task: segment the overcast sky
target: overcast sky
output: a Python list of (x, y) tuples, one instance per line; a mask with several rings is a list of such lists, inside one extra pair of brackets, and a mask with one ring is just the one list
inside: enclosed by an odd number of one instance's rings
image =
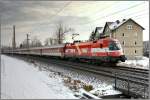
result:
[[(22, 1), (0, 0), (0, 12), (2, 28), (1, 39), (2, 45), (11, 45), (12, 43), (12, 34), (13, 30), (12, 29), (13, 25), (16, 25), (16, 41), (18, 46), (26, 37), (27, 32), (28, 33), (30, 34), (30, 38), (32, 38), (36, 36), (43, 42), (46, 38), (51, 37), (55, 33), (56, 26), (59, 22), (63, 22), (64, 26), (73, 28), (75, 30), (72, 32), (80, 34), (79, 36), (74, 39), (77, 39), (84, 40), (88, 39), (90, 34), (95, 28), (96, 27), (104, 26), (105, 22), (107, 21), (111, 21), (122, 20), (123, 18), (128, 19), (126, 18), (131, 18), (144, 27), (145, 29), (143, 33), (143, 40), (149, 40), (149, 5), (148, 1), (33, 1), (35, 0), (29, 1)], [(71, 34), (68, 33), (66, 36), (66, 41), (70, 41), (71, 39)]]

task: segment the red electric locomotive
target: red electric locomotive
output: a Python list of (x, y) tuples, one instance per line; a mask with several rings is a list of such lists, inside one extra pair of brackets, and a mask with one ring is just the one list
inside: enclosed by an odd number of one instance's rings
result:
[(109, 38), (102, 38), (104, 39), (100, 39), (96, 41), (82, 42), (75, 42), (71, 44), (66, 44), (65, 51), (65, 57), (68, 58), (73, 58), (71, 57), (75, 58), (80, 59), (85, 59), (93, 61), (111, 62), (113, 62), (117, 63), (119, 61), (125, 62), (126, 58), (122, 51), (122, 48), (118, 40), (117, 39)]

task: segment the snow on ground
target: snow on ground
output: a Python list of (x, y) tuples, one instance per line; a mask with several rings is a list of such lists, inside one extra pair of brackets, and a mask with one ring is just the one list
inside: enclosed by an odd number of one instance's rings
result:
[[(69, 87), (70, 89), (74, 91), (75, 87), (76, 88), (80, 90), (78, 91), (79, 93), (80, 91), (79, 95), (82, 95), (80, 94), (81, 93), (80, 88), (84, 88), (81, 86), (85, 85), (87, 86), (91, 85), (93, 86), (93, 90), (91, 91), (94, 91), (90, 93), (95, 94), (97, 94), (100, 98), (100, 96), (109, 95), (114, 95), (112, 94), (116, 95), (121, 93), (121, 92), (114, 90), (113, 86), (111, 85), (114, 84), (114, 79), (112, 79), (108, 77), (100, 76), (93, 73), (87, 72), (85, 72), (81, 70), (72, 69), (68, 67), (57, 66), (52, 64), (52, 65), (49, 63), (45, 63), (38, 61), (34, 61), (34, 63), (36, 66), (40, 66), (46, 68), (47, 68), (49, 69), (45, 71), (52, 71), (62, 76), (62, 78), (64, 78), (65, 85)], [(67, 81), (71, 80), (70, 81), (70, 82)]]
[(92, 85), (94, 88), (103, 87), (103, 86), (105, 87), (109, 85), (113, 85), (111, 84), (114, 83), (114, 79), (113, 81), (112, 78), (107, 77), (98, 75), (93, 73), (80, 70), (74, 69), (67, 67), (63, 67), (55, 65), (49, 63), (48, 65), (48, 63), (46, 64), (47, 63), (37, 62), (37, 61), (35, 62), (37, 66), (41, 66), (49, 68), (47, 69), (55, 72), (58, 72), (66, 76), (70, 77), (74, 80), (82, 80), (83, 83), (84, 81), (84, 83)]
[(61, 78), (57, 76), (54, 76), (54, 73), (50, 73), (43, 71), (38, 71), (40, 70), (34, 67), (36, 66), (33, 65), (18, 59), (3, 55), (1, 55), (1, 98), (4, 99), (74, 99), (76, 98), (68, 87), (64, 86), (63, 82)]
[(103, 96), (112, 95), (116, 95), (121, 94), (121, 92), (113, 89), (114, 88), (110, 85), (105, 87), (100, 87), (96, 89), (90, 91), (90, 93), (95, 94), (99, 96)]
[[(83, 86), (87, 86), (92, 85), (94, 89), (90, 92), (99, 96), (118, 94), (120, 94), (120, 92), (114, 90), (112, 86), (113, 83), (114, 85), (114, 80), (110, 78), (97, 75), (96, 74), (82, 71), (73, 69), (67, 67), (57, 66), (52, 64), (39, 61), (29, 60), (25, 60), (24, 58), (20, 58), (23, 60), (18, 60), (19, 57), (15, 58), (10, 57), (2, 55), (2, 98), (24, 98), (22, 99), (32, 98), (36, 99), (41, 98), (47, 98), (51, 99), (52, 98), (59, 99), (63, 99), (68, 98), (66, 99), (72, 98), (70, 99), (79, 98), (82, 96), (80, 89), (82, 90)], [(81, 96), (76, 97), (73, 96), (75, 95), (77, 96), (76, 93), (80, 95)], [(79, 91), (75, 89), (75, 88), (79, 89)], [(70, 82), (67, 81), (71, 80), (70, 81)]]
[(119, 63), (118, 65), (122, 65), (128, 67), (138, 68), (145, 69), (149, 69), (149, 58), (145, 57), (137, 57), (136, 60), (127, 60), (124, 62)]

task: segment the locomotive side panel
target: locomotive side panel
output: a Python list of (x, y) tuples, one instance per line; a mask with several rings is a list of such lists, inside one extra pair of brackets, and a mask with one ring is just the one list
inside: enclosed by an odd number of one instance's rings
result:
[(92, 57), (103, 57), (108, 55), (108, 41), (107, 40), (103, 41), (105, 40), (101, 40), (99, 41), (95, 42), (97, 43), (93, 43), (92, 47), (91, 45), (91, 51)]
[(90, 52), (91, 48), (90, 50), (91, 45), (87, 44), (85, 44), (81, 43), (83, 44), (77, 43), (73, 44), (68, 44), (66, 47), (65, 52), (65, 56), (68, 57), (81, 58), (89, 58), (90, 56)]
[[(78, 58), (82, 58), (89, 59), (91, 58), (91, 52), (90, 54), (91, 50), (91, 43), (86, 43), (88, 44), (83, 44), (78, 46), (79, 48), (77, 52), (78, 55), (77, 56)], [(76, 48), (77, 48), (77, 47), (76, 46)]]
[[(68, 44), (66, 48), (65, 53), (66, 57), (79, 58), (83, 59), (96, 60), (107, 62), (111, 62), (109, 61), (115, 62), (120, 61), (118, 60), (125, 61), (121, 46), (120, 47), (120, 43), (117, 40), (109, 38), (104, 38), (106, 39), (101, 39), (96, 41), (80, 43)], [(111, 44), (112, 43), (114, 44)]]

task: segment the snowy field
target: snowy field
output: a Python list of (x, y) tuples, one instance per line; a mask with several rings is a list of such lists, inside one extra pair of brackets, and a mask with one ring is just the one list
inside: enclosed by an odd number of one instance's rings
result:
[(119, 63), (118, 65), (122, 65), (123, 66), (136, 68), (145, 69), (149, 69), (149, 58), (145, 57), (137, 57), (136, 60), (127, 60), (124, 62)]
[(94, 88), (87, 93), (95, 94), (101, 98), (101, 96), (108, 95), (112, 95), (121, 94), (121, 92), (114, 90), (112, 84), (114, 84), (114, 79), (113, 79), (106, 77), (97, 75), (93, 73), (85, 72), (78, 70), (72, 69), (67, 67), (63, 67), (50, 64), (51, 63), (46, 63), (39, 61), (29, 60), (25, 60), (22, 56), (19, 60), (19, 57), (12, 57), (4, 55), (2, 55), (1, 58), (1, 63), (2, 69), (1, 76), (2, 78), (1, 83), (1, 98), (4, 99), (78, 99), (83, 98), (82, 95), (84, 87), (91, 86)]
[[(93, 88), (92, 90), (87, 93), (89, 93), (98, 95), (101, 99), (101, 96), (108, 95), (121, 94), (121, 92), (117, 91), (116, 92), (112, 86), (114, 82), (114, 80), (110, 78), (97, 75), (93, 74), (94, 73), (84, 72), (79, 70), (71, 69), (67, 67), (62, 67), (49, 64), (35, 61), (34, 62), (16, 58), (4, 55), (1, 55), (1, 98), (4, 99), (80, 99), (81, 95), (81, 93), (79, 92), (83, 92), (83, 87), (86, 86), (90, 86), (90, 84)], [(149, 69), (149, 58), (143, 57), (141, 58), (143, 59), (132, 60), (128, 60), (119, 64), (129, 67), (135, 67), (140, 68)], [(78, 90), (82, 90), (77, 92), (77, 91)]]
[(38, 71), (40, 70), (31, 64), (18, 59), (13, 58), (8, 56), (2, 55), (1, 56), (1, 98), (4, 99), (74, 99), (76, 98), (68, 87), (64, 86), (62, 79), (56, 75), (54, 76), (53, 77), (54, 73), (48, 73), (45, 71)]

